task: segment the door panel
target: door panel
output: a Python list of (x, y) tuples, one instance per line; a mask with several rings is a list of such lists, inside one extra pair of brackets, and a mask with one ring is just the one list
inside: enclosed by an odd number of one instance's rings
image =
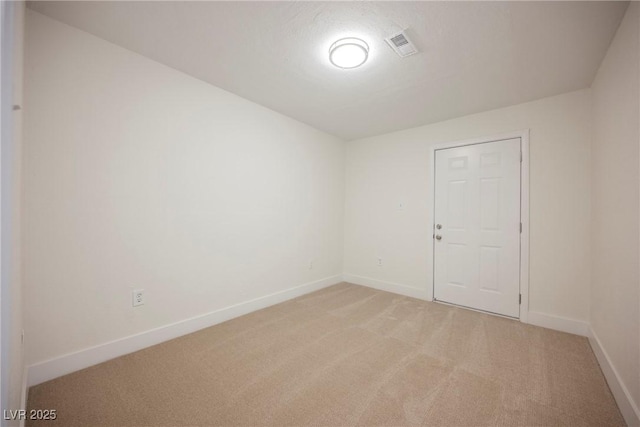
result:
[(438, 300), (513, 317), (519, 317), (520, 221), (520, 138), (439, 150), (435, 151), (435, 223), (442, 227), (433, 231), (440, 239), (434, 239), (434, 298)]
[(449, 227), (452, 229), (461, 230), (465, 229), (466, 202), (467, 182), (459, 180), (457, 181), (450, 181), (448, 184), (448, 215)]

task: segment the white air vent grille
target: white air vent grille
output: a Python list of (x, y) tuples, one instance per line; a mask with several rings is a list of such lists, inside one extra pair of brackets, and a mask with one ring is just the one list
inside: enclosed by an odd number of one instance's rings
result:
[(417, 50), (404, 31), (393, 35), (385, 39), (385, 40), (389, 45), (399, 56), (404, 57), (417, 53)]
[(391, 38), (390, 39), (390, 40), (393, 44), (395, 47), (399, 48), (404, 45), (408, 43), (408, 41), (404, 35), (405, 34), (400, 34)]

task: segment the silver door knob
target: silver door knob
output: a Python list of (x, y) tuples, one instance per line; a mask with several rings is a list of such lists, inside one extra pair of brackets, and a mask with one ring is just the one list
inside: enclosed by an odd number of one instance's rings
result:
[(438, 239), (438, 241), (442, 239), (442, 236), (441, 235), (436, 235), (435, 237), (437, 241)]
[(440, 224), (436, 224), (436, 229), (438, 229), (438, 230), (442, 228), (442, 225)]

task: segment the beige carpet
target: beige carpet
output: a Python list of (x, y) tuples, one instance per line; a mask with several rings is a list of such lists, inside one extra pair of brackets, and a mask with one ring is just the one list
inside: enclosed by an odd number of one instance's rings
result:
[(519, 322), (343, 283), (251, 314), (30, 388), (28, 409), (57, 409), (59, 419), (27, 425), (95, 426), (296, 425), (340, 426), (345, 425), (445, 425), (468, 426), (493, 425), (580, 425), (611, 426), (625, 425), (586, 338), (526, 325)]

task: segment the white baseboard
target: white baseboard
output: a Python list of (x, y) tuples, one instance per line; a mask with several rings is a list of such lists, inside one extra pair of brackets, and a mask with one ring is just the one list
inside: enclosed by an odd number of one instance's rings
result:
[(590, 327), (588, 322), (549, 314), (545, 313), (529, 311), (527, 317), (527, 323), (534, 325), (565, 332), (583, 336), (588, 336)]
[(427, 293), (426, 289), (420, 289), (401, 284), (386, 282), (371, 278), (349, 274), (345, 273), (343, 277), (345, 282), (347, 282), (393, 293), (425, 300), (427, 299)]
[[(589, 322), (544, 313), (528, 311), (525, 316), (521, 317), (522, 321), (526, 323), (551, 329), (583, 336), (588, 336), (590, 327)], [(345, 273), (343, 277), (345, 282), (356, 284), (411, 297), (425, 300), (429, 300), (429, 296), (426, 289), (420, 289), (397, 283), (381, 281), (376, 279)]]
[(109, 342), (34, 364), (28, 367), (28, 383), (29, 387), (96, 364), (166, 341), (191, 333), (243, 315), (338, 283), (343, 281), (343, 275), (337, 275), (287, 289), (282, 291), (224, 308), (202, 315)]
[(590, 327), (589, 332), (589, 341), (598, 361), (609, 386), (621, 412), (628, 426), (640, 426), (640, 410), (632, 398), (622, 379), (615, 368), (595, 332)]

